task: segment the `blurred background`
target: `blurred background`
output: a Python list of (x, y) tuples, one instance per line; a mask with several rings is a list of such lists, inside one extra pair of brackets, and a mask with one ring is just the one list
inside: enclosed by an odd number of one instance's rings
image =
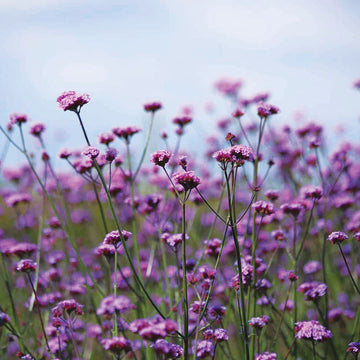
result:
[[(302, 111), (307, 119), (326, 125), (330, 139), (337, 139), (343, 130), (351, 139), (359, 132), (360, 95), (352, 86), (353, 81), (360, 77), (360, 2), (349, 0), (304, 0), (297, 2), (282, 0), (270, 3), (266, 0), (127, 0), (0, 0), (0, 124), (5, 126), (11, 112), (26, 112), (32, 120), (44, 122), (47, 128), (47, 138), (51, 143), (51, 151), (55, 153), (62, 147), (78, 148), (83, 142), (81, 131), (74, 114), (58, 109), (55, 98), (65, 90), (90, 93), (92, 101), (83, 108), (83, 118), (91, 139), (94, 143), (97, 133), (107, 131), (113, 126), (136, 124), (146, 129), (149, 115), (143, 111), (143, 103), (159, 99), (165, 108), (157, 114), (157, 122), (153, 138), (153, 148), (163, 148), (158, 134), (163, 128), (173, 133), (171, 121), (185, 104), (194, 108), (194, 122), (187, 132), (188, 145), (191, 150), (208, 134), (215, 130), (215, 121), (234, 110), (228, 102), (217, 94), (213, 85), (218, 78), (242, 79), (244, 84), (240, 92), (246, 96), (252, 96), (259, 92), (271, 92), (270, 102), (281, 108), (281, 114), (273, 118), (274, 122), (294, 124), (294, 112)], [(13, 150), (6, 161), (18, 161)], [(210, 103), (214, 113), (206, 111)], [(0, 146), (5, 138), (0, 135)]]

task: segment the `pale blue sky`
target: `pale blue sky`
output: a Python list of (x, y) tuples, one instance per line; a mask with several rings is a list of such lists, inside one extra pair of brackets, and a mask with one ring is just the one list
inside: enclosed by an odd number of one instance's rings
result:
[(311, 120), (330, 125), (330, 131), (334, 131), (336, 124), (341, 123), (359, 131), (360, 94), (352, 89), (352, 81), (360, 77), (360, 2), (347, 0), (303, 0), (299, 1), (237, 0), (131, 0), (127, 1), (73, 0), (0, 0), (0, 123), (5, 125), (11, 112), (24, 111), (34, 120), (46, 123), (55, 151), (63, 144), (72, 147), (79, 145), (80, 130), (73, 116), (58, 109), (55, 98), (65, 89), (89, 93), (92, 97), (91, 103), (84, 108), (85, 123), (93, 140), (98, 132), (109, 130), (113, 125), (144, 124), (146, 116), (142, 109), (142, 103), (152, 100), (162, 100), (164, 108), (159, 117), (159, 128), (163, 126), (172, 129), (170, 122), (182, 105), (193, 104), (195, 109), (195, 121), (189, 136), (198, 137), (208, 130), (210, 118), (203, 111), (204, 103), (218, 99), (212, 87), (213, 82), (222, 76), (244, 79), (243, 93), (250, 96), (258, 92), (271, 91), (271, 102), (280, 107), (281, 115), (275, 120), (283, 123), (292, 121), (294, 111), (303, 110)]

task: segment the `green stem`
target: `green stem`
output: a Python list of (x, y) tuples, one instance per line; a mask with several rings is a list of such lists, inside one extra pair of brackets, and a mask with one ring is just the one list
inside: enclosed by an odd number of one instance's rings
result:
[(183, 340), (184, 346), (184, 360), (188, 360), (189, 350), (189, 332), (188, 325), (189, 317), (188, 319), (189, 314), (188, 303), (188, 287), (186, 273), (186, 211), (185, 213), (186, 205), (185, 201), (186, 191), (184, 195), (184, 200), (182, 204), (182, 274), (183, 280), (182, 278), (183, 298), (183, 306), (184, 328), (184, 336)]

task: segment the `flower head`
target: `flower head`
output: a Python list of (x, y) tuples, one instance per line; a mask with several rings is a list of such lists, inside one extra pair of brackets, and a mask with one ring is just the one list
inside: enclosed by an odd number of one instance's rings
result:
[(295, 323), (295, 333), (296, 333), (295, 337), (299, 339), (303, 339), (322, 342), (332, 337), (332, 333), (331, 331), (326, 329), (324, 326), (320, 325), (318, 321), (312, 320), (310, 321), (304, 321)]
[(40, 123), (36, 123), (32, 124), (32, 125), (29, 132), (30, 132), (30, 134), (34, 136), (38, 136), (38, 137), (43, 133), (45, 129), (45, 125), (44, 124), (39, 122)]
[[(359, 354), (360, 352), (360, 342), (350, 342), (348, 345), (347, 352), (351, 352), (355, 354)], [(359, 82), (359, 89), (360, 87), (360, 80)]]
[(152, 154), (151, 158), (151, 162), (158, 166), (163, 167), (169, 162), (171, 155), (171, 154), (169, 151), (165, 150), (161, 151), (157, 151)]
[(267, 103), (261, 102), (259, 104), (258, 102), (257, 112), (260, 118), (266, 118), (270, 116), (271, 115), (279, 113), (280, 109), (275, 106)]
[(180, 346), (176, 344), (170, 343), (163, 339), (158, 339), (152, 347), (156, 353), (161, 354), (165, 356), (165, 358), (169, 359), (180, 358), (183, 354), (183, 348)]
[(266, 351), (267, 352), (261, 353), (256, 355), (255, 360), (276, 360), (277, 358), (277, 354), (275, 353), (270, 353)]
[(141, 128), (138, 127), (134, 125), (130, 126), (124, 127), (114, 127), (112, 130), (112, 131), (117, 137), (122, 138), (127, 142), (129, 142), (129, 139), (135, 134), (141, 131)]
[(122, 337), (115, 337), (108, 339), (104, 339), (102, 340), (102, 344), (105, 350), (111, 351), (113, 353), (117, 355), (119, 355), (123, 352), (127, 352), (131, 351), (132, 345), (131, 347), (131, 342), (125, 338), (121, 336)]
[(190, 190), (197, 187), (200, 183), (201, 182), (199, 177), (195, 176), (195, 175), (194, 171), (188, 171), (184, 172), (179, 172), (173, 175), (173, 180), (184, 188), (185, 191)]
[(261, 214), (262, 216), (274, 214), (274, 208), (273, 204), (265, 201), (259, 200), (261, 201), (258, 201), (253, 204), (252, 203), (252, 208), (253, 208), (255, 213)]
[(22, 259), (17, 263), (16, 270), (20, 272), (30, 273), (31, 272), (35, 271), (37, 268), (37, 263), (34, 261), (30, 259)]
[(83, 93), (85, 94), (78, 94), (74, 91), (64, 91), (57, 99), (57, 100), (59, 107), (65, 111), (69, 110), (70, 111), (79, 112), (82, 106), (86, 104), (90, 101), (90, 95)]
[(17, 124), (18, 125), (20, 126), (23, 122), (24, 123), (28, 121), (28, 118), (26, 114), (24, 113), (13, 113), (10, 115), (10, 119), (8, 124), (8, 128), (11, 129), (12, 129), (13, 126)]
[(129, 232), (125, 230), (122, 230), (121, 235), (118, 230), (114, 230), (107, 234), (106, 235), (103, 242), (105, 244), (111, 244), (115, 246), (116, 248), (121, 242), (121, 236), (124, 238), (125, 241), (127, 241), (130, 237), (132, 234)]
[(348, 238), (347, 234), (343, 232), (337, 231), (338, 232), (333, 232), (328, 236), (327, 240), (331, 242), (333, 244), (339, 244), (343, 242), (343, 241), (348, 239)]
[(60, 301), (57, 306), (56, 306), (52, 309), (52, 313), (53, 317), (57, 318), (63, 316), (64, 313), (71, 314), (75, 313), (77, 315), (82, 315), (83, 313), (83, 309), (82, 311), (83, 306), (78, 303), (73, 299), (69, 299), (61, 301)]
[(150, 112), (154, 113), (162, 108), (162, 106), (161, 102), (150, 102), (152, 103), (148, 103), (144, 104), (144, 109), (146, 112)]
[(92, 146), (88, 146), (82, 153), (84, 155), (92, 159), (94, 159), (98, 156), (100, 152), (97, 148)]

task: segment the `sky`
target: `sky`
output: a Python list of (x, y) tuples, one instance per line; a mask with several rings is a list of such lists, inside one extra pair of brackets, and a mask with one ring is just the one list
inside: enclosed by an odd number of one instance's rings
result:
[[(214, 127), (217, 112), (212, 118), (204, 111), (205, 104), (213, 101), (222, 116), (233, 111), (214, 91), (213, 82), (224, 77), (244, 80), (242, 94), (249, 96), (266, 91), (272, 94), (270, 101), (282, 110), (276, 121), (282, 124), (294, 122), (294, 112), (303, 111), (307, 119), (326, 125), (331, 137), (339, 136), (338, 124), (342, 125), (350, 135), (359, 132), (360, 94), (352, 88), (352, 82), (360, 77), (360, 1), (351, 0), (304, 0), (296, 2), (285, 0), (274, 1), (262, 0), (87, 0), (0, 0), (0, 124), (5, 126), (12, 112), (26, 112), (33, 121), (40, 121), (46, 123), (48, 140), (53, 153), (65, 146), (78, 148), (83, 142), (81, 130), (73, 114), (59, 110), (55, 99), (65, 90), (90, 93), (91, 101), (83, 110), (84, 121), (91, 140), (95, 142), (97, 133), (110, 130), (114, 126), (138, 125), (146, 128), (149, 119), (142, 107), (145, 102), (160, 100), (164, 106), (158, 117), (154, 135), (156, 141), (161, 127), (172, 131), (171, 122), (183, 105), (192, 105), (194, 109), (194, 123), (188, 134), (189, 143), (198, 143)], [(4, 139), (0, 136), (0, 151)]]

